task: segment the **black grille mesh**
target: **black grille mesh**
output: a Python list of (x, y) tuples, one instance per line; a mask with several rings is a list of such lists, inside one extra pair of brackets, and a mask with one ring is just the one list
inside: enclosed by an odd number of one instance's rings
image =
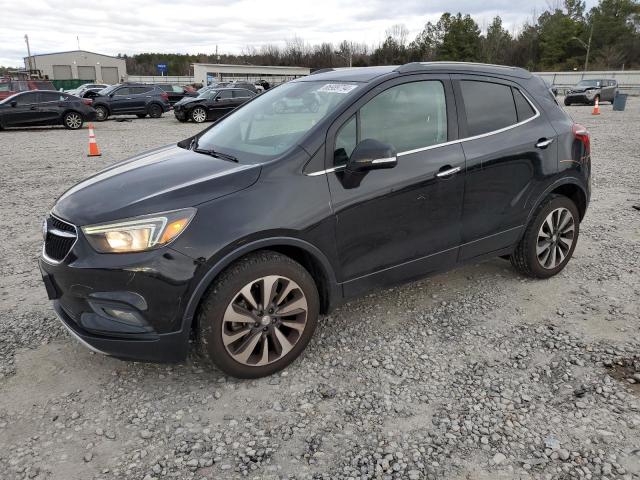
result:
[[(60, 261), (64, 259), (72, 247), (76, 239), (75, 233), (76, 235), (75, 227), (52, 216), (47, 219), (48, 227), (45, 242), (45, 252), (46, 256), (55, 261)], [(51, 228), (74, 234), (73, 238), (59, 236), (51, 232)]]

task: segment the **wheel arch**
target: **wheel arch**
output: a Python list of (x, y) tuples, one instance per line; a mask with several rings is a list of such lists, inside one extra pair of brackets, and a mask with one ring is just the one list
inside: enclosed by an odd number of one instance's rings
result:
[(111, 114), (111, 110), (110, 106), (106, 103), (99, 103), (95, 104), (91, 104), (92, 108), (96, 109), (98, 107), (102, 107), (106, 109), (109, 114)]
[(339, 301), (340, 291), (333, 268), (328, 259), (322, 251), (308, 242), (294, 237), (274, 237), (257, 240), (244, 245), (227, 254), (210, 268), (199, 281), (188, 302), (183, 318), (183, 328), (189, 328), (195, 326), (196, 312), (208, 288), (228, 266), (237, 260), (251, 253), (263, 250), (271, 250), (282, 254), (296, 261), (309, 271), (316, 284), (320, 298), (320, 313), (327, 313)]
[(588, 198), (586, 190), (582, 184), (577, 178), (571, 177), (565, 177), (555, 182), (551, 185), (540, 195), (532, 206), (528, 215), (527, 224), (529, 223), (533, 214), (541, 203), (552, 194), (559, 194), (570, 198), (577, 206), (580, 216), (580, 221), (582, 221), (585, 215), (588, 204)]

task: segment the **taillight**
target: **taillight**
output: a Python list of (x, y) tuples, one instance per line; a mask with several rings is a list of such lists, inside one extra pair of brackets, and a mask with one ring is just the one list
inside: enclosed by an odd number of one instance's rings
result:
[(590, 135), (587, 129), (583, 126), (579, 124), (573, 124), (572, 130), (575, 139), (579, 141), (583, 144), (586, 156), (590, 154)]
[(163, 99), (168, 101), (169, 97), (168, 93), (163, 91), (161, 94), (161, 96)]
[(93, 102), (93, 100), (89, 98), (83, 98), (82, 101), (85, 105), (91, 106)]

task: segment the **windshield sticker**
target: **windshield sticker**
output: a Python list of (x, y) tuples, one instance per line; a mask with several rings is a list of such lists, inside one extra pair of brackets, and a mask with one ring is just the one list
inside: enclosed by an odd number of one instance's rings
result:
[(327, 93), (335, 93), (344, 94), (348, 93), (354, 89), (358, 87), (358, 85), (352, 84), (346, 84), (338, 83), (336, 84), (326, 84), (316, 91), (318, 92)]

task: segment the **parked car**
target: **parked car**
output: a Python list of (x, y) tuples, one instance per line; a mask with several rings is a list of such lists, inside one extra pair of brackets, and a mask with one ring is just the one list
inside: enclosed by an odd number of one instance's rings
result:
[(62, 125), (68, 129), (80, 129), (85, 121), (93, 121), (96, 117), (96, 111), (91, 107), (92, 101), (88, 99), (83, 99), (64, 93), (56, 91), (39, 90), (19, 93), (0, 101), (0, 128), (49, 125)]
[(197, 93), (195, 89), (191, 87), (172, 84), (158, 84), (157, 86), (167, 93), (170, 104), (173, 105), (184, 98), (197, 97)]
[(19, 92), (35, 90), (55, 90), (55, 89), (51, 81), (45, 80), (22, 80), (2, 79), (0, 82), (0, 100), (7, 98)]
[(112, 115), (135, 114), (140, 118), (144, 118), (148, 115), (152, 118), (158, 118), (171, 109), (168, 98), (168, 94), (159, 87), (154, 85), (136, 84), (117, 84), (102, 90), (93, 99), (93, 105), (96, 111), (97, 121), (103, 121)]
[(65, 90), (65, 94), (66, 93), (80, 97), (84, 97), (84, 93), (89, 90), (95, 90), (99, 91), (110, 86), (106, 84), (86, 83), (81, 85), (74, 89), (69, 90)]
[(575, 103), (579, 103), (591, 105), (595, 104), (596, 98), (600, 102), (607, 101), (612, 103), (618, 91), (618, 85), (616, 80), (604, 79), (599, 80), (582, 80), (572, 89), (567, 94), (564, 100), (564, 104), (568, 106)]
[(197, 123), (201, 123), (208, 120), (215, 120), (225, 115), (255, 96), (254, 92), (241, 88), (221, 88), (207, 91), (195, 98), (185, 98), (174, 105), (174, 115), (180, 121), (184, 122), (191, 120)]
[[(574, 123), (554, 99), (543, 80), (522, 69), (475, 64), (430, 62), (394, 66), (342, 69), (304, 77), (271, 89), (192, 137), (121, 162), (76, 185), (59, 198), (45, 222), (45, 239), (40, 264), (46, 289), (63, 324), (89, 348), (118, 357), (150, 361), (178, 361), (185, 358), (192, 333), (203, 358), (232, 376), (253, 378), (271, 374), (289, 365), (303, 351), (313, 334), (318, 318), (346, 299), (458, 266), (507, 255), (516, 270), (529, 277), (548, 278), (560, 272), (572, 256), (590, 197), (590, 137), (585, 128)], [(277, 102), (295, 103), (313, 93), (321, 103), (315, 111), (276, 110)]]

